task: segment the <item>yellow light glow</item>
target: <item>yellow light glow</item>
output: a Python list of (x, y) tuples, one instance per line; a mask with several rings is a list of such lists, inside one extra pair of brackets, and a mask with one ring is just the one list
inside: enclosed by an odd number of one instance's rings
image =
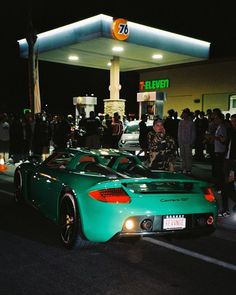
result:
[(133, 220), (129, 219), (125, 222), (125, 226), (127, 230), (130, 230), (134, 228), (134, 224)]
[(159, 54), (155, 54), (151, 57), (154, 59), (162, 59), (163, 57), (163, 55)]
[(117, 52), (121, 52), (125, 49), (122, 47), (116, 46), (112, 48), (112, 51)]
[(75, 55), (72, 55), (67, 58), (72, 61), (76, 61), (79, 60), (79, 57)]

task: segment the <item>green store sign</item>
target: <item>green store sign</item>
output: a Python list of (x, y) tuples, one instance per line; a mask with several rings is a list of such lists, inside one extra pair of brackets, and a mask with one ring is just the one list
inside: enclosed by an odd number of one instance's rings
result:
[(140, 81), (139, 84), (139, 90), (142, 91), (154, 90), (158, 89), (169, 88), (170, 81), (168, 80), (170, 79), (161, 79), (157, 80), (152, 80)]

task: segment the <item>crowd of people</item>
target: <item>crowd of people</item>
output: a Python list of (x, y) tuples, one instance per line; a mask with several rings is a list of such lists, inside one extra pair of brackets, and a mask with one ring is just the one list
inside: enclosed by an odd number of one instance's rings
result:
[(76, 127), (72, 116), (57, 115), (53, 116), (43, 113), (36, 114), (33, 118), (30, 112), (28, 112), (21, 116), (17, 114), (9, 116), (5, 113), (0, 114), (0, 155), (4, 160), (4, 162), (12, 161), (14, 163), (27, 160), (31, 156), (36, 156), (44, 160), (49, 155), (51, 148), (56, 149), (62, 149), (69, 146), (74, 146), (85, 147), (90, 149), (103, 147), (110, 148), (118, 148), (118, 142), (123, 132), (124, 124), (120, 117), (118, 112), (115, 112), (113, 118), (108, 115), (101, 117), (96, 116), (95, 112), (91, 111), (88, 118), (84, 115), (79, 119), (78, 130)]
[[(90, 149), (103, 147), (106, 148), (118, 148), (118, 143), (123, 132), (124, 128), (124, 120), (122, 121), (120, 116), (118, 112), (115, 112), (112, 118), (108, 113), (104, 116), (96, 116), (95, 112), (91, 111), (88, 119), (84, 114), (79, 121), (78, 126), (78, 132), (74, 134), (73, 140), (75, 141), (75, 145), (88, 148)], [(83, 136), (77, 136), (81, 134)]]
[(208, 157), (212, 165), (212, 175), (218, 192), (222, 197), (222, 211), (220, 215), (225, 216), (229, 215), (229, 211), (228, 200), (229, 196), (236, 200), (236, 189), (235, 185), (236, 165), (236, 114), (224, 116), (220, 109), (216, 108), (212, 110), (208, 109), (206, 114), (202, 111), (197, 110), (192, 113), (189, 108), (185, 108), (179, 118), (174, 110), (169, 110), (168, 115), (163, 121), (158, 118), (154, 120), (151, 130), (146, 126), (147, 116), (143, 115), (140, 124), (140, 133), (139, 137), (140, 145), (145, 154), (147, 164), (153, 169), (162, 169), (170, 171), (174, 171), (177, 156), (179, 156), (181, 163), (181, 173), (192, 175), (192, 159), (203, 160)]
[[(178, 112), (172, 109), (168, 111), (168, 116), (162, 119), (158, 118), (153, 120), (153, 125), (150, 129), (146, 124), (148, 116), (144, 113), (139, 124), (139, 141), (141, 149), (144, 153), (145, 163), (153, 169), (159, 169), (171, 171), (175, 171), (176, 158), (179, 157), (181, 162), (181, 172), (185, 174), (191, 175), (192, 171), (192, 159), (203, 160), (208, 157), (212, 165), (212, 172), (218, 192), (222, 194), (223, 208), (221, 215), (229, 215), (228, 200), (228, 196), (236, 193), (235, 189), (236, 159), (236, 114), (224, 116), (220, 109), (207, 110), (206, 114), (202, 111), (197, 110), (193, 112), (186, 107), (178, 118)], [(6, 163), (10, 160), (14, 163), (27, 160), (31, 155), (40, 157), (42, 160), (49, 155), (51, 146), (55, 149), (62, 149), (68, 146), (83, 147), (94, 149), (102, 147), (107, 148), (118, 148), (118, 144), (124, 129), (127, 122), (126, 118), (121, 119), (119, 113), (115, 112), (111, 118), (108, 114), (102, 117), (98, 117), (92, 110), (87, 118), (84, 113), (80, 119), (78, 124), (78, 128), (74, 128), (73, 117), (72, 119), (66, 116), (51, 116), (44, 113), (40, 114), (36, 114), (33, 119), (30, 111), (22, 116), (14, 115), (0, 114), (0, 155)]]

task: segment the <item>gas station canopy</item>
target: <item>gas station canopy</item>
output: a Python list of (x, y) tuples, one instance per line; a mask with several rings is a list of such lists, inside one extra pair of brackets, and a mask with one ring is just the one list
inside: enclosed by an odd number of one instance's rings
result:
[[(93, 68), (109, 70), (109, 63), (115, 56), (119, 57), (119, 63), (120, 71), (129, 71), (146, 69), (160, 67), (168, 65), (186, 63), (207, 59), (209, 56), (210, 43), (192, 38), (161, 30), (121, 19), (123, 21), (117, 23), (111, 16), (100, 14), (59, 28), (38, 34), (35, 49), (37, 51), (39, 60)], [(21, 57), (28, 58), (28, 44), (26, 39), (20, 39), (19, 44)]]

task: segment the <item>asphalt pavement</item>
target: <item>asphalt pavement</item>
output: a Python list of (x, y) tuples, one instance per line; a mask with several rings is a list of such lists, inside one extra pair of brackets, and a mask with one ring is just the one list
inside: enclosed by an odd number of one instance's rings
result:
[[(191, 177), (198, 179), (206, 180), (207, 181), (214, 186), (214, 180), (211, 175), (211, 164), (209, 161), (205, 160), (200, 162), (198, 161), (193, 161), (192, 175)], [(236, 204), (230, 198), (229, 202), (230, 216), (224, 217), (218, 217), (218, 227), (226, 229), (232, 232), (236, 233)], [(8, 175), (13, 177), (16, 166), (11, 164), (12, 165), (7, 165), (7, 169), (4, 171), (0, 171), (0, 174)], [(221, 208), (221, 195), (217, 193), (216, 192), (217, 203), (218, 201), (219, 211)], [(177, 160), (176, 168), (177, 172), (179, 170), (179, 166), (180, 164)]]

